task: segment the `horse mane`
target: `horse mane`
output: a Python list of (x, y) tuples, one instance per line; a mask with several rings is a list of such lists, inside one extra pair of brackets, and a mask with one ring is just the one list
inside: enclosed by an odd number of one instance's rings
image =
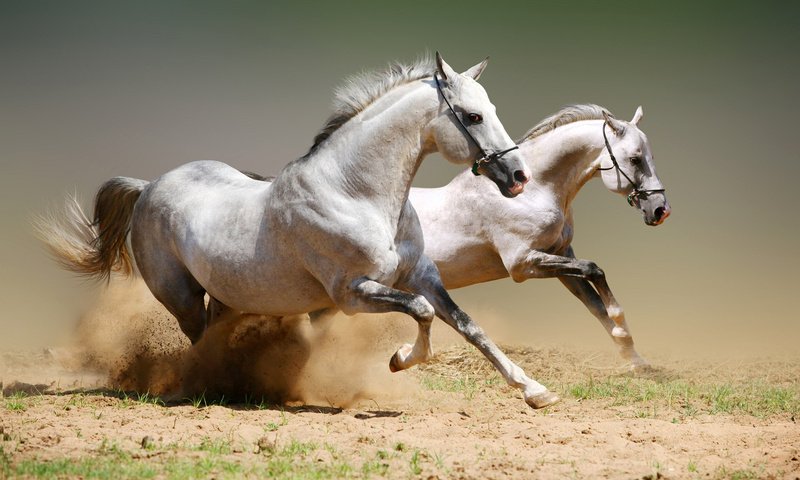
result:
[(339, 87), (335, 90), (333, 106), (334, 110), (319, 133), (314, 138), (312, 146), (303, 158), (307, 157), (315, 152), (328, 137), (348, 121), (364, 110), (371, 104), (390, 90), (401, 85), (432, 76), (435, 70), (435, 63), (428, 53), (411, 64), (405, 64), (398, 62), (392, 62), (384, 69), (379, 71), (365, 72), (350, 77)]
[(546, 118), (523, 135), (523, 137), (517, 141), (518, 144), (552, 131), (561, 126), (579, 121), (604, 119), (604, 113), (613, 118), (613, 114), (603, 107), (593, 104), (578, 104), (565, 107), (556, 113)]

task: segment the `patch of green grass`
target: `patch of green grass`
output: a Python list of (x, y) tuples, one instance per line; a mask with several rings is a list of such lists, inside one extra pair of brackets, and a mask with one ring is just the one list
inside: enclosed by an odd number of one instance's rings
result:
[(165, 404), (161, 398), (156, 395), (152, 395), (148, 392), (142, 394), (138, 394), (136, 399), (138, 403), (143, 404), (148, 404), (158, 406), (164, 406)]
[(112, 455), (123, 456), (127, 455), (126, 453), (115, 441), (104, 438), (101, 443), (97, 450), (99, 454), (106, 455), (110, 454)]
[(481, 377), (477, 378), (468, 374), (456, 377), (449, 377), (427, 372), (421, 379), (421, 383), (423, 387), (429, 390), (462, 393), (466, 399), (470, 400), (474, 398), (475, 394), (485, 388), (494, 388), (503, 384), (502, 379), (496, 375), (486, 378)]
[(312, 461), (300, 461), (291, 457), (280, 456), (267, 461), (249, 465), (227, 458), (210, 455), (199, 459), (174, 457), (161, 459), (158, 463), (151, 463), (144, 459), (134, 459), (129, 456), (118, 456), (107, 455), (76, 459), (68, 458), (52, 460), (25, 460), (3, 472), (5, 477), (25, 477), (51, 479), (62, 478), (78, 478), (119, 480), (134, 479), (167, 478), (176, 480), (206, 478), (236, 479), (241, 478), (307, 479), (320, 480), (369, 477), (376, 475), (382, 475), (388, 471), (388, 466), (367, 464), (357, 471), (345, 462), (323, 463)]
[(0, 477), (4, 478), (8, 478), (10, 476), (11, 466), (11, 458), (9, 454), (5, 452), (4, 446), (0, 445), (0, 473), (1, 473)]
[(206, 398), (205, 391), (199, 395), (195, 395), (187, 399), (193, 406), (195, 408), (208, 407), (208, 402)]
[(162, 466), (162, 471), (158, 474), (166, 474), (167, 478), (174, 479), (183, 479), (208, 478), (212, 477), (223, 478), (238, 478), (248, 473), (248, 469), (238, 462), (213, 455), (209, 455), (199, 459), (185, 458), (169, 458)]
[(422, 473), (422, 469), (420, 465), (420, 450), (415, 450), (412, 454), (410, 459), (409, 466), (412, 475), (418, 476)]
[(760, 382), (748, 383), (750, 384), (736, 385), (725, 384), (721, 385), (714, 385), (705, 392), (701, 392), (700, 397), (708, 402), (710, 413), (743, 413), (758, 417), (762, 417), (782, 413), (797, 414), (800, 410), (800, 393), (797, 388), (773, 386)]
[(281, 452), (281, 455), (294, 456), (299, 455), (304, 457), (318, 448), (317, 445), (311, 442), (301, 442), (293, 439), (285, 446), (284, 446)]
[(568, 391), (571, 396), (579, 400), (586, 400), (617, 397), (619, 396), (619, 392), (623, 390), (625, 385), (622, 385), (617, 382), (601, 381), (597, 381), (591, 376), (587, 382), (573, 385), (569, 387)]
[(68, 403), (64, 407), (65, 410), (69, 410), (72, 407), (80, 408), (85, 407), (90, 403), (87, 400), (87, 396), (81, 392), (76, 394), (72, 394), (69, 399)]
[(76, 478), (117, 479), (152, 478), (158, 474), (157, 466), (137, 461), (126, 453), (119, 451), (114, 452), (106, 452), (94, 457), (68, 458), (49, 460), (27, 459), (7, 468), (7, 473), (11, 476), (43, 478)]
[(280, 413), (281, 420), (277, 423), (275, 422), (268, 422), (265, 426), (265, 430), (269, 432), (275, 431), (279, 429), (279, 428), (288, 424), (288, 418), (285, 411), (281, 408)]
[(763, 468), (760, 472), (753, 469), (747, 469), (729, 470), (724, 466), (717, 469), (714, 473), (712, 478), (722, 480), (722, 479), (733, 480), (754, 480), (764, 478)]
[(159, 406), (163, 406), (166, 404), (158, 396), (150, 394), (149, 392), (141, 393), (135, 392), (131, 393), (121, 390), (117, 394), (121, 401), (121, 406), (124, 408), (130, 408), (139, 405), (147, 405), (147, 404)]
[(267, 462), (261, 466), (262, 470), (259, 475), (271, 478), (290, 479), (323, 479), (356, 478), (362, 476), (368, 476), (373, 473), (384, 473), (389, 469), (388, 464), (381, 464), (375, 461), (368, 461), (363, 463), (360, 469), (355, 469), (347, 462), (340, 460), (341, 455), (330, 445), (325, 445), (321, 447), (331, 454), (332, 462), (322, 462), (317, 459), (307, 457), (321, 448), (312, 442), (303, 442), (292, 439), (289, 443), (271, 453), (267, 457)]
[(271, 403), (262, 396), (257, 402), (254, 396), (246, 393), (243, 400), (243, 404), (246, 409), (251, 409), (264, 410), (275, 407), (275, 405)]
[(10, 396), (5, 397), (5, 406), (7, 410), (14, 411), (25, 411), (27, 407), (28, 397), (24, 392), (16, 392)]
[[(13, 464), (11, 459), (0, 447), (0, 478), (20, 477), (54, 479), (59, 478), (78, 478), (120, 480), (158, 478), (181, 479), (212, 478), (228, 479), (255, 478), (332, 480), (343, 478), (367, 478), (385, 475), (389, 470), (389, 463), (378, 458), (364, 461), (358, 469), (345, 461), (332, 445), (319, 446), (313, 443), (293, 440), (263, 456), (263, 460), (255, 462), (245, 462), (242, 457), (233, 454), (229, 441), (206, 438), (196, 447), (174, 444), (148, 450), (151, 454), (156, 453), (153, 459), (138, 456), (127, 452), (113, 441), (104, 440), (97, 450), (96, 456), (47, 460), (29, 459)], [(331, 461), (322, 461), (312, 454), (321, 448), (331, 453)]]
[(711, 413), (731, 413), (737, 408), (741, 408), (745, 405), (742, 400), (738, 395), (734, 395), (733, 388), (729, 385), (718, 385), (712, 387), (710, 391), (705, 395), (710, 404)]
[(378, 460), (370, 460), (366, 461), (362, 464), (361, 471), (362, 476), (366, 478), (370, 478), (375, 476), (380, 477), (385, 477), (389, 470), (389, 464)]
[(230, 454), (232, 451), (231, 442), (223, 439), (213, 439), (206, 437), (201, 440), (200, 444), (195, 447), (195, 450), (209, 453), (215, 455), (223, 455)]
[(581, 382), (568, 386), (567, 390), (570, 395), (579, 400), (604, 399), (610, 398), (614, 400), (613, 405), (624, 405), (647, 402), (657, 399), (673, 399), (679, 392), (687, 392), (686, 385), (678, 383), (669, 385), (650, 380), (625, 377), (609, 377), (597, 380), (593, 376), (584, 382)]
[(785, 386), (776, 386), (757, 381), (737, 383), (709, 383), (697, 384), (681, 380), (668, 380), (662, 381), (646, 378), (610, 376), (598, 379), (591, 377), (584, 381), (565, 386), (561, 389), (577, 400), (611, 400), (613, 406), (639, 406), (634, 415), (638, 417), (657, 417), (659, 412), (677, 412), (685, 416), (693, 416), (699, 413), (718, 414), (745, 414), (758, 417), (764, 417), (782, 413), (797, 414), (800, 410), (800, 384)]

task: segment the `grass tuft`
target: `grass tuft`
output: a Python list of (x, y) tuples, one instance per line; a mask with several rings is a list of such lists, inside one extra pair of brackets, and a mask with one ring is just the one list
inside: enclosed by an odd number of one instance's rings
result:
[(13, 394), (9, 396), (5, 397), (5, 406), (7, 410), (14, 411), (25, 411), (27, 407), (28, 395), (20, 391)]

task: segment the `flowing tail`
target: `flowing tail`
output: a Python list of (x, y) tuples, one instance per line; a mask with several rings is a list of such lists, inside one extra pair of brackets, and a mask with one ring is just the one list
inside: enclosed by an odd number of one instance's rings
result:
[(57, 214), (50, 213), (34, 219), (34, 227), (39, 238), (44, 242), (54, 259), (64, 268), (79, 275), (108, 280), (113, 271), (128, 276), (133, 273), (132, 257), (126, 241), (135, 204), (148, 182), (126, 177), (116, 177), (109, 180), (101, 186), (95, 197), (94, 220), (90, 221), (83, 212), (74, 195), (68, 197), (64, 210)]

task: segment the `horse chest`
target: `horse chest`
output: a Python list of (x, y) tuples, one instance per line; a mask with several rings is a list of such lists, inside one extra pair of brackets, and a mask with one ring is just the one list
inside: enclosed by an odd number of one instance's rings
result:
[(555, 202), (541, 198), (537, 198), (517, 206), (514, 210), (514, 215), (505, 220), (507, 228), (521, 244), (527, 243), (531, 249), (546, 251), (558, 249), (565, 240), (565, 232), (568, 228), (567, 217), (564, 212)]

